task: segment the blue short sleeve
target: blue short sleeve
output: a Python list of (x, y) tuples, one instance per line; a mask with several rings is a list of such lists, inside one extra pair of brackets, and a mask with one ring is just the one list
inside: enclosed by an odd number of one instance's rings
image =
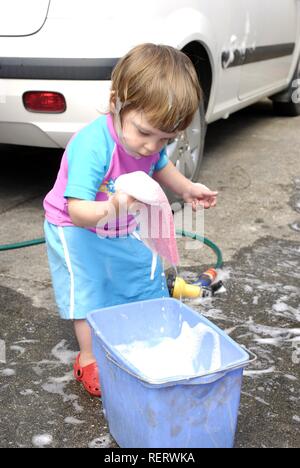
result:
[(160, 153), (160, 157), (158, 161), (155, 166), (155, 171), (158, 171), (162, 169), (168, 164), (169, 160), (166, 152), (166, 148), (164, 148)]
[(96, 199), (97, 193), (107, 171), (107, 161), (108, 157), (105, 145), (99, 145), (99, 140), (97, 141), (98, 145), (93, 144), (94, 139), (93, 136), (85, 133), (81, 134), (80, 133), (76, 135), (67, 148), (68, 172), (68, 180), (65, 192), (64, 193), (64, 197), (69, 197), (92, 201)]

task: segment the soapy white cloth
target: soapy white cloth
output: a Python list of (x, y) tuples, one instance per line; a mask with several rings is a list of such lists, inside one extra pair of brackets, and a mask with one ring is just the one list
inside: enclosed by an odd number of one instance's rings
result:
[(204, 324), (200, 323), (192, 328), (187, 322), (183, 322), (180, 334), (177, 338), (164, 337), (156, 339), (155, 342), (143, 341), (136, 341), (129, 344), (121, 344), (115, 347), (124, 358), (134, 366), (142, 374), (152, 380), (159, 380), (179, 377), (184, 378), (202, 375), (208, 372), (214, 372), (220, 369), (222, 364), (220, 341), (220, 336), (216, 331)]
[[(130, 173), (121, 175), (116, 179), (115, 184), (115, 189), (126, 193), (132, 196), (143, 203), (153, 205), (159, 205), (161, 201), (161, 192), (162, 190), (160, 186), (156, 181), (143, 171), (138, 171)], [(165, 197), (162, 198), (165, 200)]]
[(157, 258), (157, 254), (168, 260), (173, 265), (178, 265), (179, 261), (179, 257), (175, 234), (175, 229), (171, 207), (165, 194), (160, 185), (146, 173), (142, 171), (137, 171), (131, 173), (120, 175), (115, 182), (115, 189), (128, 194), (140, 202), (138, 205), (138, 212), (135, 216), (139, 229), (138, 234), (141, 239), (153, 253), (154, 257), (153, 265), (155, 265), (155, 258)]

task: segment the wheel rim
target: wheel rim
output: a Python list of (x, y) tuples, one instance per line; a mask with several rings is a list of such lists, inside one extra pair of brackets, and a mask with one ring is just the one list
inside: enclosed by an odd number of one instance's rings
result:
[(186, 177), (192, 180), (196, 172), (199, 162), (199, 160), (202, 156), (201, 151), (202, 131), (200, 111), (195, 114), (193, 121), (185, 131), (179, 133), (178, 137), (171, 141), (168, 145), (166, 149), (169, 160), (171, 160), (177, 169)]

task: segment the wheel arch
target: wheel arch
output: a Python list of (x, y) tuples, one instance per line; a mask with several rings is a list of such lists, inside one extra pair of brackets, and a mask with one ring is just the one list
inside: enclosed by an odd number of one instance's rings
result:
[(208, 52), (205, 46), (199, 41), (193, 40), (185, 45), (181, 50), (189, 57), (194, 65), (202, 88), (204, 99), (204, 103), (205, 111), (207, 110), (209, 103), (212, 89), (213, 79), (213, 69)]

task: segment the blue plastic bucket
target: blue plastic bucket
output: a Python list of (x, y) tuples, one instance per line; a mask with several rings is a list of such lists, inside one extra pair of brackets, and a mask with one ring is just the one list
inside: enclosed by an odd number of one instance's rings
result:
[[(91, 312), (88, 316), (88, 321), (92, 329), (93, 347), (99, 368), (104, 412), (112, 435), (121, 448), (231, 448), (234, 444), (241, 390), (243, 369), (249, 362), (249, 354), (221, 330), (201, 315), (179, 301), (169, 298), (164, 298), (120, 305)], [(138, 342), (146, 343), (150, 347), (164, 339), (176, 340), (182, 331), (184, 325), (193, 330), (202, 326), (212, 333), (207, 333), (201, 343), (201, 349), (195, 358), (197, 367), (202, 370), (195, 373), (174, 372), (165, 377), (149, 375), (141, 366), (137, 367), (120, 349)], [(213, 341), (217, 338), (219, 348), (219, 367), (211, 370), (207, 361), (212, 352)], [(170, 367), (174, 368), (174, 362), (170, 362)]]

